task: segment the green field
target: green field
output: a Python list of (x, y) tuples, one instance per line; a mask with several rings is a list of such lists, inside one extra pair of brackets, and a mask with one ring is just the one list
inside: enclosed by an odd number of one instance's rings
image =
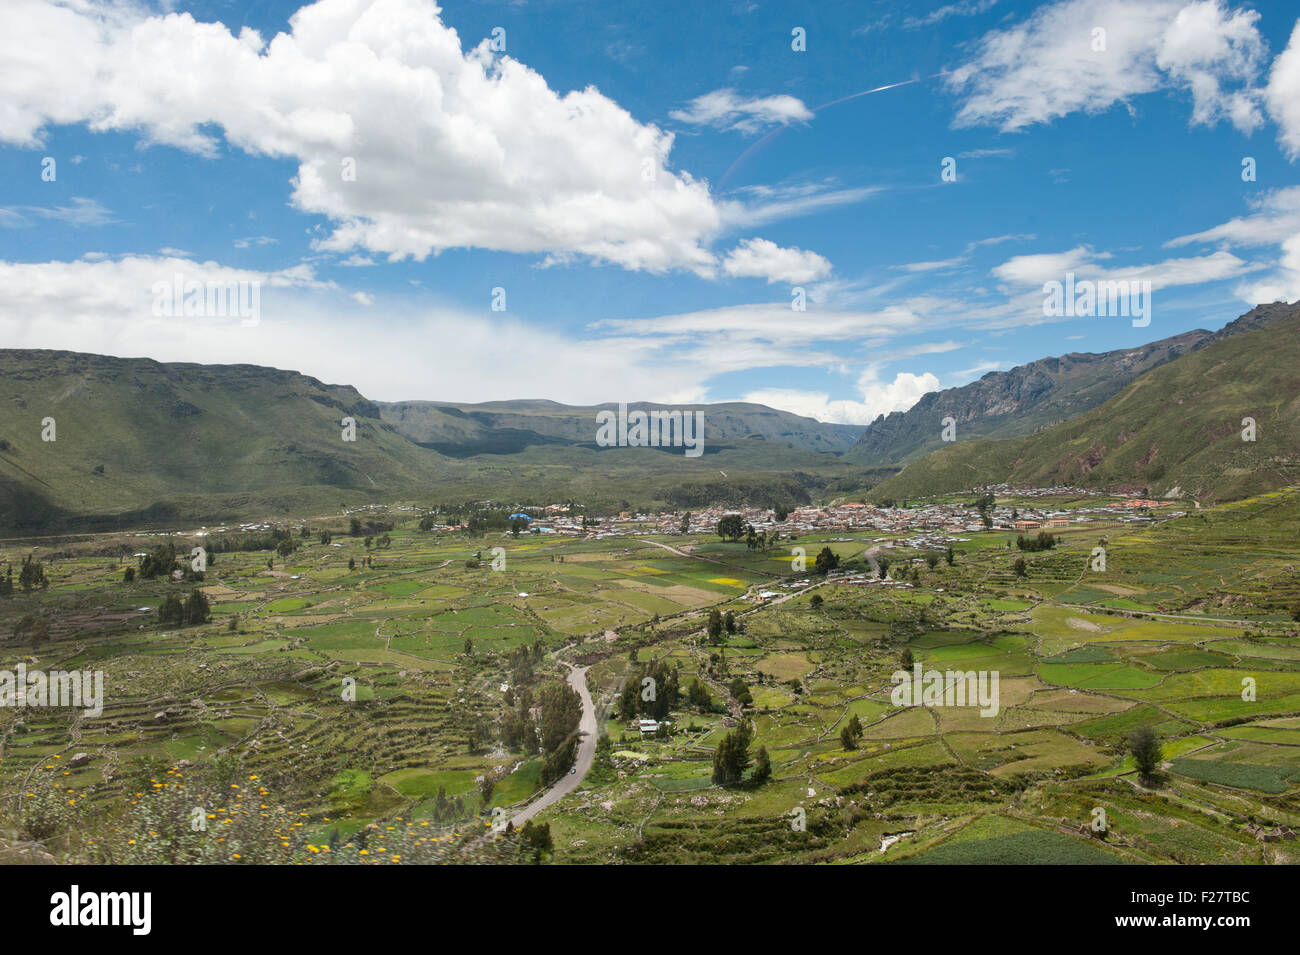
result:
[[(136, 539), (95, 534), (42, 547), (50, 588), (0, 601), (0, 629), (11, 633), (29, 613), (49, 620), (45, 638), (4, 644), (5, 663), (102, 670), (106, 687), (103, 714), (75, 718), (65, 710), (0, 708), (0, 805), (15, 806), (13, 828), (69, 859), (135, 858), (127, 834), (184, 779), (254, 787), (264, 814), (291, 813), (312, 838), (359, 841), (365, 833), (458, 833), (522, 805), (541, 789), (544, 754), (509, 725), (543, 726), (537, 694), (564, 678), (566, 661), (586, 664), (604, 743), (580, 790), (544, 812), (558, 862), (851, 862), (1080, 864), (1122, 862), (1299, 861), (1295, 841), (1258, 842), (1245, 826), (1300, 826), (1300, 637), (1282, 609), (1300, 595), (1292, 545), (1300, 528), (1300, 493), (1272, 494), (1111, 537), (1109, 571), (1081, 578), (1091, 539), (1082, 533), (1028, 559), (1030, 574), (1017, 579), (1002, 534), (974, 535), (952, 565), (912, 563), (906, 546), (889, 548), (908, 586), (860, 587), (814, 576), (801, 593), (788, 590), (791, 562), (709, 536), (661, 538), (648, 528), (605, 540), (421, 532), (400, 514), (385, 546), (345, 534), (334, 517), (308, 522), (309, 532), (332, 528), (335, 547), (304, 535), (290, 558), (259, 550), (220, 552), (202, 581), (122, 580), (121, 548), (142, 548)], [(897, 706), (892, 674), (926, 670), (999, 676), (996, 713), (943, 702)], [(677, 688), (662, 735), (644, 738), (620, 703), (620, 691), (653, 664), (670, 668)], [(712, 781), (713, 752), (741, 717), (771, 760), (771, 779), (721, 787)], [(156, 610), (168, 594), (206, 593), (212, 617), (200, 625), (159, 626)], [(1139, 780), (1125, 741), (1136, 727), (1154, 727), (1165, 759), (1155, 780)], [(854, 570), (873, 535), (848, 533), (830, 541)], [(711, 639), (705, 625), (714, 607), (734, 613), (736, 630)], [(1105, 840), (1084, 830), (1094, 805), (1112, 807)], [(279, 845), (294, 858), (320, 851), (290, 837)], [(778, 603), (745, 599), (764, 588), (796, 595)], [(491, 569), (486, 553), (504, 547), (505, 569)], [(697, 680), (709, 702), (691, 703), (685, 690)], [(847, 749), (840, 736), (854, 719), (861, 730)], [(746, 687), (748, 706), (731, 698), (736, 680)], [(798, 543), (813, 553), (823, 544), (814, 534)]]

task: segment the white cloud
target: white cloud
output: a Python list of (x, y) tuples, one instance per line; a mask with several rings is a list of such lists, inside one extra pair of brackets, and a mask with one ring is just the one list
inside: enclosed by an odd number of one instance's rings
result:
[(1064, 281), (1068, 271), (1074, 273), (1077, 279), (1104, 281), (1115, 280), (1150, 281), (1153, 290), (1216, 281), (1240, 275), (1256, 267), (1225, 251), (1219, 251), (1208, 255), (1168, 259), (1154, 263), (1128, 266), (1106, 267), (1098, 263), (1111, 258), (1110, 253), (1096, 253), (1083, 245), (1062, 253), (1038, 254), (1013, 257), (992, 270), (994, 276), (1014, 287), (1037, 288), (1050, 281)]
[(111, 211), (94, 199), (79, 197), (72, 197), (69, 205), (48, 207), (28, 206), (18, 206), (0, 207), (0, 226), (17, 227), (30, 224), (33, 218), (59, 222), (76, 227), (94, 227), (116, 222)]
[(820, 184), (805, 184), (797, 186), (772, 187), (764, 186), (748, 187), (740, 192), (746, 197), (746, 201), (724, 200), (719, 203), (724, 228), (747, 228), (818, 212), (838, 206), (858, 203), (884, 191), (884, 187), (872, 186), (836, 189)]
[(863, 399), (831, 399), (829, 393), (777, 388), (755, 390), (744, 395), (742, 400), (766, 405), (826, 422), (853, 424), (869, 424), (880, 415), (909, 409), (925, 394), (939, 389), (939, 378), (930, 372), (918, 374), (899, 372), (891, 382), (879, 382), (875, 367), (864, 370), (857, 383)]
[(792, 348), (805, 347), (812, 342), (853, 340), (876, 336), (887, 337), (922, 328), (925, 323), (923, 315), (903, 305), (892, 306), (873, 312), (826, 310), (793, 311), (788, 303), (739, 305), (680, 314), (638, 319), (606, 319), (590, 324), (594, 331), (611, 331), (625, 335), (651, 337), (672, 349), (684, 340), (725, 341), (730, 349), (743, 342), (763, 342)]
[[(625, 338), (583, 341), (499, 314), (463, 311), (403, 300), (393, 303), (402, 321), (375, 323), (370, 311), (333, 283), (318, 281), (307, 267), (265, 273), (173, 257), (92, 255), (72, 262), (18, 263), (0, 261), (0, 341), (13, 348), (47, 348), (170, 361), (271, 364), (300, 371), (326, 381), (353, 384), (365, 395), (379, 400), (426, 399), (478, 401), (539, 396), (580, 404), (614, 400), (666, 400), (683, 395), (704, 396), (706, 379), (714, 373), (705, 350), (692, 360), (663, 361), (658, 342)], [(239, 316), (166, 316), (154, 314), (154, 284), (172, 282), (178, 274), (185, 283), (261, 282), (258, 324), (244, 327)], [(547, 361), (501, 365), (502, 341), (525, 354), (546, 354)], [(448, 358), (446, 343), (456, 342), (455, 360)]]
[(832, 263), (817, 253), (796, 248), (783, 248), (764, 238), (741, 239), (738, 246), (730, 251), (722, 262), (722, 268), (725, 273), (734, 277), (756, 277), (765, 278), (769, 284), (777, 282), (800, 284), (823, 278), (830, 274)]
[(908, 29), (915, 29), (933, 25), (955, 16), (964, 17), (977, 15), (986, 12), (996, 5), (999, 0), (962, 0), (960, 2), (943, 6), (922, 17), (908, 17), (903, 22), (903, 28)]
[(1293, 160), (1300, 157), (1300, 21), (1293, 29), (1288, 46), (1274, 61), (1265, 95), (1266, 107), (1270, 116), (1279, 127), (1280, 139), (1289, 158)]
[(672, 119), (691, 125), (705, 125), (717, 128), (752, 133), (772, 125), (787, 125), (793, 122), (808, 122), (814, 117), (812, 111), (798, 98), (784, 94), (765, 97), (741, 97), (734, 89), (724, 88), (697, 97), (691, 101), (686, 109), (672, 110), (669, 115)]
[(1300, 300), (1300, 233), (1283, 240), (1281, 244), (1281, 253), (1272, 272), (1253, 283), (1244, 283), (1235, 291), (1239, 298), (1251, 305), (1284, 301), (1289, 302)]
[(1004, 158), (1008, 158), (1015, 155), (1015, 150), (1008, 148), (979, 148), (958, 153), (956, 158), (963, 159)]
[[(1156, 57), (1156, 65), (1176, 83), (1188, 87), (1193, 95), (1193, 124), (1212, 125), (1225, 118), (1240, 130), (1250, 132), (1263, 122), (1257, 104), (1260, 92), (1250, 87), (1260, 74), (1265, 58), (1265, 44), (1257, 29), (1259, 13), (1249, 10), (1227, 11), (1220, 0), (1191, 3), (1179, 10), (1164, 36)], [(1245, 84), (1243, 89), (1224, 90), (1224, 81)]]
[(1165, 243), (1167, 248), (1197, 243), (1221, 243), (1225, 245), (1258, 246), (1275, 245), (1300, 232), (1300, 186), (1292, 186), (1268, 191), (1249, 203), (1255, 211), (1250, 215), (1235, 218), (1204, 231), (1177, 237)]
[(245, 237), (234, 240), (234, 247), (238, 249), (246, 249), (255, 246), (265, 246), (279, 243), (277, 239), (267, 236), (257, 236), (255, 237)]
[[(871, 313), (825, 311), (793, 312), (787, 303), (752, 305), (655, 318), (596, 322), (581, 335), (541, 328), (503, 314), (442, 307), (420, 291), (389, 297), (346, 289), (317, 277), (308, 265), (268, 273), (171, 256), (89, 254), (77, 260), (36, 263), (0, 262), (0, 340), (15, 348), (45, 348), (207, 363), (273, 363), (329, 381), (347, 382), (375, 399), (438, 399), (475, 401), (539, 396), (577, 404), (612, 400), (703, 401), (715, 376), (763, 368), (834, 367), (842, 358), (818, 342), (880, 340), (924, 327), (920, 316), (902, 307)], [(259, 321), (245, 328), (239, 315), (167, 316), (153, 312), (156, 284), (228, 283), (260, 283)], [(521, 353), (548, 355), (547, 361), (517, 363), (504, 371), (499, 360), (503, 341)], [(375, 322), (372, 309), (381, 305), (398, 320)], [(455, 360), (448, 360), (446, 342), (457, 342)], [(948, 350), (953, 343), (935, 343), (933, 350)]]
[[(290, 30), (267, 43), (252, 29), (234, 36), (224, 25), (199, 23), (188, 13), (147, 17), (132, 6), (57, 5), (51, 0), (8, 0), (0, 6), (0, 58), (10, 66), (0, 74), (0, 141), (30, 146), (40, 142), (48, 125), (87, 122), (94, 131), (137, 131), (148, 141), (217, 157), (216, 129), (232, 147), (257, 155), (298, 160), (291, 199), (298, 209), (328, 217), (334, 230), (318, 243), (325, 251), (423, 258), (444, 249), (461, 247), (579, 256), (655, 273), (679, 268), (711, 276), (716, 262), (707, 247), (719, 229), (719, 214), (705, 184), (668, 167), (673, 135), (638, 120), (592, 87), (563, 94), (551, 89), (542, 76), (510, 57), (491, 53), (485, 41), (467, 51), (431, 0), (326, 0), (299, 9), (290, 19)], [(342, 177), (345, 159), (355, 160), (355, 182)]]
[[(1021, 24), (982, 36), (975, 57), (951, 73), (946, 82), (967, 97), (954, 120), (959, 127), (993, 123), (1006, 132), (1079, 112), (1098, 113), (1143, 94), (1169, 87), (1189, 90), (1193, 101), (1192, 124), (1213, 125), (1224, 118), (1243, 131), (1251, 131), (1262, 121), (1257, 106), (1262, 92), (1254, 87), (1265, 60), (1265, 45), (1256, 26), (1259, 14), (1248, 10), (1229, 11), (1221, 0), (1066, 0), (1041, 8)], [(1096, 30), (1104, 30), (1104, 49), (1098, 49)]]
[(954, 268), (963, 264), (966, 260), (965, 256), (958, 256), (949, 259), (941, 260), (915, 262), (892, 266), (891, 268), (912, 273), (928, 272)]
[(1270, 272), (1254, 280), (1242, 283), (1234, 290), (1240, 299), (1251, 305), (1300, 299), (1300, 187), (1293, 186), (1269, 191), (1249, 203), (1254, 210), (1250, 215), (1235, 218), (1202, 232), (1178, 237), (1168, 242), (1166, 246), (1178, 246), (1198, 243), (1213, 243), (1225, 247), (1277, 247), (1277, 253)]

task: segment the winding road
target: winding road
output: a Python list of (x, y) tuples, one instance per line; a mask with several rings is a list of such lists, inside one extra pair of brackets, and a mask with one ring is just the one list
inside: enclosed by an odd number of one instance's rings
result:
[(520, 828), (523, 823), (579, 787), (593, 762), (597, 740), (597, 721), (594, 706), (586, 681), (587, 667), (575, 667), (567, 663), (571, 670), (567, 682), (581, 697), (582, 711), (578, 731), (580, 739), (574, 766), (575, 772), (565, 774), (547, 791), (511, 818), (514, 828)]

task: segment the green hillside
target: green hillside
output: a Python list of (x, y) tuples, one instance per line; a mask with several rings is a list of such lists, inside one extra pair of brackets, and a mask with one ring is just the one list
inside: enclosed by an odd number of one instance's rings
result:
[[(203, 366), (48, 351), (0, 351), (0, 385), (8, 406), (0, 436), (0, 524), (15, 527), (41, 526), (77, 514), (155, 517), (233, 515), (292, 507), (305, 501), (327, 501), (332, 508), (344, 500), (427, 485), (447, 468), (439, 455), (411, 443), (381, 421), (376, 407), (349, 386), (332, 386), (294, 372), (251, 366)], [(346, 415), (356, 419), (356, 441), (344, 442), (340, 422)], [(55, 419), (55, 441), (42, 441), (43, 419)]]
[[(1210, 344), (1143, 374), (1111, 400), (1073, 419), (1029, 437), (1002, 441), (959, 441), (912, 464), (873, 491), (877, 498), (902, 498), (936, 494), (1003, 482), (1043, 486), (1063, 484), (1112, 488), (1165, 496), (1190, 496), (1203, 501), (1234, 499), (1294, 482), (1300, 470), (1300, 430), (1295, 426), (1300, 407), (1300, 305), (1258, 308), (1216, 336)], [(1256, 441), (1243, 440), (1243, 419), (1250, 417), (1256, 422)]]
[(1074, 353), (1041, 359), (1003, 372), (994, 371), (964, 386), (928, 393), (909, 410), (883, 415), (867, 427), (847, 457), (864, 464), (903, 465), (943, 446), (940, 422), (946, 417), (953, 418), (963, 439), (1002, 438), (1026, 436), (1094, 408), (1110, 398), (1143, 373), (1205, 345), (1214, 336), (1208, 331), (1196, 330), (1144, 345), (1097, 354)]
[[(841, 459), (860, 429), (821, 423), (753, 404), (694, 406), (704, 412), (703, 454), (687, 458), (681, 448), (603, 448), (595, 445), (595, 408), (577, 408), (541, 401), (456, 406), (417, 402), (379, 406), (349, 386), (329, 385), (296, 372), (253, 366), (178, 364), (41, 350), (0, 350), (0, 388), (10, 409), (0, 426), (0, 527), (26, 533), (135, 522), (222, 521), (273, 514), (316, 514), (368, 502), (451, 502), (492, 499), (519, 503), (575, 500), (595, 510), (701, 505), (718, 501), (791, 505), (871, 486), (883, 475)], [(355, 418), (356, 441), (343, 441), (343, 417)], [(54, 441), (41, 440), (45, 418), (55, 419)]]
[[(378, 404), (382, 418), (411, 440), (448, 455), (461, 456), (483, 453), (508, 455), (528, 447), (558, 444), (594, 447), (596, 413), (604, 410), (617, 411), (617, 405), (573, 406), (542, 400), (466, 404), (417, 401)], [(718, 447), (744, 441), (775, 442), (808, 451), (840, 453), (850, 450), (863, 430), (862, 426), (830, 424), (755, 404), (738, 402), (698, 405), (669, 406), (636, 401), (628, 407), (641, 410), (661, 409), (703, 413), (709, 443)]]

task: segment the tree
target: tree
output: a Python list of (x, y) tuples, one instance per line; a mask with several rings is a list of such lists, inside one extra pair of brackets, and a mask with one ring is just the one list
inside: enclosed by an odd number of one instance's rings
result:
[[(576, 733), (581, 717), (581, 698), (568, 684), (557, 682), (544, 687), (540, 695), (542, 745), (545, 752), (553, 754), (567, 741), (576, 744)], [(565, 772), (572, 763), (572, 756), (564, 767)]]
[(158, 610), (158, 621), (160, 625), (165, 626), (175, 625), (180, 626), (184, 624), (186, 617), (185, 608), (179, 596), (174, 593), (169, 593)]
[(136, 572), (134, 567), (126, 567), (123, 576), (124, 583), (129, 584), (134, 583)]
[(930, 570), (934, 570), (939, 561), (939, 556), (931, 552), (926, 555), (925, 562)]
[(736, 730), (726, 735), (719, 743), (714, 755), (712, 781), (716, 784), (726, 786), (735, 785), (741, 781), (751, 759), (748, 749), (750, 742), (750, 731), (747, 724), (742, 723)]
[(841, 730), (840, 738), (842, 746), (847, 752), (856, 749), (862, 735), (862, 727), (858, 717), (855, 713)]
[(771, 778), (772, 772), (770, 758), (765, 748), (760, 746), (755, 756), (753, 773), (751, 777), (754, 782), (759, 783), (763, 783), (767, 781)]
[(733, 611), (728, 610), (723, 617), (724, 626), (728, 634), (735, 634), (737, 631), (737, 623), (735, 615)]
[(174, 545), (170, 543), (158, 547), (141, 558), (138, 574), (142, 579), (153, 579), (157, 577), (169, 577), (176, 567), (177, 561)]
[(31, 647), (34, 651), (49, 638), (49, 624), (46, 618), (29, 614), (16, 621), (13, 630), (14, 641), (19, 641), (25, 636), (29, 638)]
[(820, 609), (824, 603), (823, 597), (819, 594), (814, 594), (810, 600), (810, 607), (815, 610)]
[(350, 536), (356, 537), (361, 535), (362, 528), (360, 520), (356, 517), (350, 518), (349, 529)]
[(519, 831), (520, 847), (527, 854), (531, 856), (534, 863), (540, 863), (543, 857), (553, 852), (553, 843), (549, 823), (537, 823), (529, 819)]
[(1300, 601), (1291, 607), (1291, 616), (1293, 621), (1300, 622)]
[(1155, 776), (1163, 756), (1162, 747), (1153, 728), (1149, 725), (1139, 727), (1130, 732), (1128, 739), (1128, 747), (1139, 773), (1143, 779), (1150, 780)]
[(680, 526), (680, 533), (684, 535), (689, 533), (693, 515), (688, 510), (681, 519)]
[(687, 692), (688, 703), (702, 712), (709, 712), (712, 708), (712, 699), (708, 688), (696, 678), (692, 682)]
[(472, 640), (467, 636), (464, 642), (463, 652), (465, 656), (471, 656), (473, 653), (473, 645)]
[(900, 663), (904, 668), (911, 669), (914, 665), (914, 657), (910, 647), (905, 647), (900, 655)]
[(824, 575), (835, 569), (839, 566), (840, 560), (839, 556), (832, 550), (828, 546), (824, 546), (815, 560), (814, 569), (817, 574)]
[(745, 535), (745, 522), (739, 514), (730, 514), (720, 518), (715, 531), (722, 540), (731, 540), (736, 541)]
[(1023, 557), (1018, 557), (1014, 563), (1013, 569), (1018, 579), (1026, 576), (1026, 563)]
[(13, 627), (13, 638), (15, 642), (21, 641), (24, 636), (30, 633), (35, 621), (35, 616), (28, 614), (16, 621)]
[(32, 556), (28, 555), (23, 559), (19, 579), (20, 585), (25, 593), (30, 593), (35, 586), (46, 590), (49, 585), (44, 569), (43, 563), (33, 560)]
[(184, 605), (184, 614), (185, 622), (191, 625), (205, 624), (210, 618), (210, 604), (205, 594), (200, 589), (195, 589), (190, 594)]
[(709, 639), (713, 642), (718, 642), (721, 638), (723, 630), (723, 623), (721, 613), (715, 608), (710, 611), (708, 619), (707, 630)]
[(752, 694), (742, 678), (737, 675), (732, 681), (729, 687), (730, 695), (743, 705), (752, 705)]
[(945, 557), (946, 561), (949, 566), (953, 566), (955, 562), (955, 554), (953, 549), (950, 545), (946, 550)]
[(43, 616), (39, 616), (35, 618), (30, 631), (30, 644), (33, 651), (37, 650), (42, 644), (48, 640), (50, 634), (49, 621)]

